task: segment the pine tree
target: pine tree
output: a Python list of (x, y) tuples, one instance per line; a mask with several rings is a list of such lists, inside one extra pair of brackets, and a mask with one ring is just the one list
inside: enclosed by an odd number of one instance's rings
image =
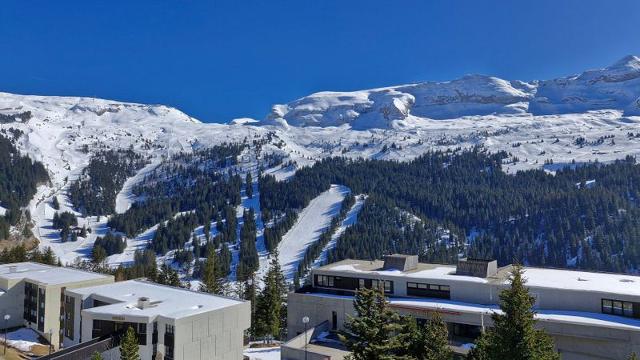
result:
[(271, 260), (269, 268), (263, 279), (264, 286), (257, 300), (256, 317), (256, 332), (262, 336), (269, 335), (277, 339), (281, 337), (281, 329), (285, 328), (286, 320), (286, 310), (285, 305), (287, 289), (286, 283), (279, 262), (279, 254), (277, 248), (271, 256)]
[(536, 300), (530, 295), (523, 278), (523, 270), (521, 266), (515, 265), (510, 276), (510, 288), (502, 291), (500, 295), (502, 315), (497, 313), (491, 315), (495, 326), (482, 335), (476, 342), (476, 346), (468, 356), (473, 360), (497, 360), (502, 359), (525, 360), (533, 359), (540, 360), (552, 360), (561, 359), (554, 349), (554, 344), (551, 338), (542, 330), (535, 329), (536, 320), (534, 318), (535, 313), (532, 308)]
[(45, 264), (51, 265), (55, 265), (56, 263), (56, 257), (51, 247), (46, 247), (42, 255), (42, 257), (41, 262)]
[(397, 354), (402, 352), (402, 337), (395, 335), (402, 330), (401, 319), (397, 312), (390, 309), (382, 291), (378, 289), (359, 289), (354, 299), (355, 317), (349, 317), (345, 324), (345, 330), (339, 335), (341, 340), (351, 353), (346, 359), (353, 360), (385, 360), (398, 359)]
[(451, 359), (453, 355), (448, 343), (448, 333), (446, 324), (438, 313), (434, 313), (426, 325), (422, 327), (417, 325), (415, 318), (411, 317), (406, 317), (402, 320), (404, 324), (403, 329), (399, 335), (399, 341), (404, 344), (403, 348), (407, 352), (401, 352), (401, 354), (412, 359), (421, 360), (447, 360)]
[(94, 263), (99, 264), (103, 262), (106, 258), (108, 256), (104, 248), (103, 248), (99, 245), (94, 245), (92, 252), (92, 258)]
[(54, 196), (53, 199), (52, 204), (52, 208), (56, 210), (59, 210), (60, 208), (59, 202), (57, 196)]
[(222, 294), (224, 291), (223, 280), (216, 269), (217, 263), (217, 255), (215, 250), (213, 246), (208, 246), (208, 253), (204, 265), (202, 272), (202, 283), (200, 288), (200, 292), (201, 291), (213, 294)]
[(182, 285), (179, 278), (177, 271), (173, 269), (169, 266), (167, 264), (163, 264), (160, 269), (160, 272), (158, 272), (155, 281), (160, 284), (168, 285), (176, 287), (181, 287)]
[(132, 327), (128, 327), (120, 346), (120, 360), (140, 360), (139, 352), (138, 341), (135, 331)]
[(253, 198), (253, 184), (252, 177), (250, 172), (249, 171), (246, 175), (245, 183), (246, 185), (246, 194), (250, 199)]

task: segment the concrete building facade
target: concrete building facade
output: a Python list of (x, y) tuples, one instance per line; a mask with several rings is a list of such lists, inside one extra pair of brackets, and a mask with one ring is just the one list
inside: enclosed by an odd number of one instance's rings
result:
[[(200, 359), (233, 360), (241, 359), (244, 342), (244, 333), (250, 326), (250, 303), (243, 301), (167, 286), (160, 285), (141, 280), (132, 280), (105, 285), (68, 290), (64, 294), (69, 318), (73, 319), (73, 327), (65, 333), (64, 342), (65, 346), (71, 346), (97, 338), (122, 334), (128, 327), (132, 327), (137, 333), (141, 359), (196, 360)], [(106, 357), (117, 358), (114, 354), (105, 354)], [(117, 348), (111, 352), (118, 352)]]
[[(486, 328), (492, 326), (491, 314), (499, 311), (499, 293), (507, 287), (511, 266), (497, 268), (495, 261), (464, 259), (457, 266), (417, 263), (417, 257), (406, 256), (406, 262), (401, 261), (403, 255), (394, 255), (389, 262), (346, 260), (321, 267), (311, 271), (312, 285), (290, 294), (288, 298), (288, 334), (291, 339), (304, 332), (303, 316), (309, 317), (311, 327), (327, 321), (330, 325), (329, 332), (342, 329), (349, 315), (354, 315), (353, 294), (361, 287), (377, 287), (383, 289), (389, 300), (390, 305), (402, 314), (413, 315), (419, 322), (428, 319), (435, 312), (440, 313), (448, 325), (451, 345), (458, 354), (465, 354), (475, 339)], [(526, 267), (524, 273), (530, 293), (536, 298), (535, 309), (539, 327), (544, 328), (554, 339), (558, 350), (564, 360), (583, 359), (591, 360), (625, 359), (633, 352), (640, 353), (640, 277), (628, 275)]]
[(49, 341), (56, 350), (62, 346), (62, 332), (67, 320), (63, 317), (64, 311), (64, 290), (95, 285), (113, 283), (114, 279), (112, 276), (99, 274), (73, 269), (27, 262), (0, 265), (0, 315), (2, 320), (6, 314), (10, 316), (9, 322), (1, 321), (0, 328), (26, 326), (36, 331)]

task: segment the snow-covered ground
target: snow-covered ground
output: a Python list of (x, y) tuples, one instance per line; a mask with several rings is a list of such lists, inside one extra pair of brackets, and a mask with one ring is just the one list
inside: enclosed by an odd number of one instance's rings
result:
[[(283, 237), (278, 246), (279, 258), (283, 273), (287, 281), (291, 282), (297, 269), (298, 263), (303, 258), (307, 247), (311, 244), (318, 240), (319, 236), (329, 227), (332, 218), (336, 216), (340, 211), (341, 203), (345, 196), (351, 191), (346, 186), (338, 185), (331, 185), (330, 189), (322, 193), (311, 201), (300, 213), (296, 222), (288, 232)], [(260, 261), (260, 268), (257, 275), (258, 278), (262, 278), (268, 268), (269, 260), (267, 256), (261, 256)]]
[(244, 355), (249, 357), (249, 360), (280, 360), (280, 347), (272, 347), (268, 348), (248, 348), (244, 350)]
[(324, 247), (321, 254), (314, 262), (312, 266), (313, 268), (318, 267), (323, 265), (327, 262), (327, 258), (329, 251), (335, 248), (337, 240), (344, 232), (348, 227), (356, 223), (358, 214), (362, 208), (366, 199), (366, 195), (362, 194), (356, 196), (356, 201), (352, 207), (349, 210), (344, 219), (336, 230), (332, 235), (331, 239)]
[[(33, 346), (42, 344), (39, 341), (39, 336), (34, 330), (27, 328), (20, 328), (20, 329), (7, 333), (7, 345), (16, 349), (23, 352), (29, 352)], [(0, 332), (0, 343), (4, 344), (5, 340), (5, 336), (4, 332)]]
[(144, 179), (146, 175), (150, 173), (158, 167), (161, 163), (160, 159), (155, 159), (155, 160), (140, 170), (133, 176), (127, 179), (122, 188), (120, 192), (117, 194), (115, 207), (116, 213), (120, 214), (126, 212), (137, 199), (136, 195), (132, 191), (133, 187), (138, 184)]

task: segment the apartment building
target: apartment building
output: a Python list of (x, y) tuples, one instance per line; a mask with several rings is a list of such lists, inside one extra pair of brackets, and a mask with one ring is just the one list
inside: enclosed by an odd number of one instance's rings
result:
[[(87, 343), (94, 339), (121, 335), (128, 327), (132, 327), (137, 333), (141, 359), (192, 360), (204, 359), (234, 360), (241, 359), (244, 342), (244, 333), (250, 326), (250, 303), (243, 301), (152, 283), (142, 280), (132, 280), (109, 284), (80, 288), (70, 289), (65, 292), (66, 316), (70, 321), (64, 331), (64, 347), (72, 347), (77, 344)], [(103, 354), (104, 359), (118, 358), (119, 350), (117, 347)]]
[[(419, 322), (427, 320), (435, 312), (439, 313), (447, 323), (452, 348), (459, 354), (465, 354), (484, 328), (492, 326), (491, 314), (499, 310), (499, 293), (507, 287), (511, 266), (499, 267), (495, 261), (463, 259), (457, 265), (446, 265), (419, 263), (416, 256), (390, 255), (383, 261), (346, 260), (321, 267), (311, 271), (312, 285), (288, 295), (288, 333), (291, 341), (283, 346), (283, 359), (297, 359), (296, 353), (301, 355), (299, 341), (305, 330), (310, 334), (317, 328), (327, 327), (317, 337), (326, 340), (333, 331), (342, 329), (348, 316), (354, 314), (353, 295), (357, 289), (376, 287), (383, 289), (392, 307), (404, 315), (413, 315)], [(553, 338), (564, 360), (583, 359), (626, 359), (631, 352), (640, 353), (640, 277), (628, 275), (526, 267), (524, 274), (529, 290), (536, 300), (535, 307), (539, 327), (544, 328)], [(340, 359), (342, 355), (336, 355), (335, 342), (318, 340), (309, 359)], [(308, 318), (307, 325), (300, 319)], [(316, 346), (323, 343), (329, 346)]]
[(26, 326), (33, 329), (49, 340), (56, 350), (62, 345), (62, 331), (67, 321), (64, 317), (64, 294), (65, 290), (95, 285), (113, 283), (114, 277), (73, 269), (26, 262), (0, 265), (0, 316), (4, 319), (5, 315), (9, 315), (9, 321), (2, 321), (0, 328)]

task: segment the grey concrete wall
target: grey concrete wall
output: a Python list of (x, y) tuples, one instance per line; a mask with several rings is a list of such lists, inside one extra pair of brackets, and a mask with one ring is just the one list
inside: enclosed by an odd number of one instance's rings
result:
[(247, 302), (217, 310), (175, 320), (175, 360), (233, 360), (242, 359), (244, 331), (250, 327), (250, 303)]
[[(1, 279), (0, 287), (5, 293), (0, 296), (0, 329), (4, 329), (5, 326), (9, 328), (21, 326), (25, 323), (23, 318), (24, 312), (24, 281), (8, 281)], [(4, 316), (6, 314), (10, 315), (10, 319), (5, 325)]]

